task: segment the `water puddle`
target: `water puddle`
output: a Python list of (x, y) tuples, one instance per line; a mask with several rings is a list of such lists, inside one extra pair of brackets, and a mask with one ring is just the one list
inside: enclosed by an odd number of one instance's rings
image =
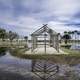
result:
[(23, 59), (11, 56), (9, 52), (6, 52), (6, 55), (0, 57), (0, 80), (54, 80), (52, 79), (59, 80), (80, 80), (80, 64), (77, 64), (73, 66), (71, 66), (67, 64), (54, 63), (53, 61), (47, 60), (41, 60), (37, 59), (33, 60), (27, 59)]

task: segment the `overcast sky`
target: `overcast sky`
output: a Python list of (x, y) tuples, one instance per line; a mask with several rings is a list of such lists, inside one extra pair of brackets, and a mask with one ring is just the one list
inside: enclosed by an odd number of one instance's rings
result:
[(0, 27), (17, 32), (21, 35), (28, 35), (35, 31), (35, 30), (39, 28), (44, 24), (48, 24), (48, 28), (49, 27), (56, 31), (57, 32), (62, 32), (66, 30), (80, 30), (80, 24), (79, 26), (80, 22), (80, 0), (0, 0)]

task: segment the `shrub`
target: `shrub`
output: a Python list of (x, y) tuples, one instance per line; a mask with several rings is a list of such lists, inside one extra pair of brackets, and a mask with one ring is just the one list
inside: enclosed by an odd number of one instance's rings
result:
[(70, 49), (71, 45), (62, 45), (60, 46), (68, 49)]

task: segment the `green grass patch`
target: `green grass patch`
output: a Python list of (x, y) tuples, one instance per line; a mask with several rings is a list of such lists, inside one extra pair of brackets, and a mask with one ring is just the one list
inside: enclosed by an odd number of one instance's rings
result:
[(64, 48), (70, 49), (71, 45), (72, 44), (61, 44), (60, 46)]
[(35, 53), (31, 54), (24, 54), (24, 53), (26, 49), (15, 49), (11, 51), (11, 55), (21, 58), (28, 59), (40, 59), (51, 60), (55, 63), (63, 63), (61, 64), (65, 63), (63, 64), (68, 64), (72, 65), (80, 63), (80, 54), (78, 53), (76, 54), (70, 53), (72, 51), (68, 51), (68, 49), (64, 49), (65, 52), (68, 52), (71, 54), (33, 54)]
[(61, 48), (63, 51), (69, 53), (69, 55), (80, 56), (80, 50), (74, 50), (65, 48)]

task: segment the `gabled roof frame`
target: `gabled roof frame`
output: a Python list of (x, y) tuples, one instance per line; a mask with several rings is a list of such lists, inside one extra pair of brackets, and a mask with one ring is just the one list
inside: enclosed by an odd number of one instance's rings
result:
[(55, 31), (48, 27), (47, 28), (47, 24), (44, 25), (40, 28), (31, 34), (31, 36), (39, 36), (41, 33), (46, 32), (50, 34), (51, 34), (51, 30), (52, 32), (52, 34), (55, 35), (57, 34)]

